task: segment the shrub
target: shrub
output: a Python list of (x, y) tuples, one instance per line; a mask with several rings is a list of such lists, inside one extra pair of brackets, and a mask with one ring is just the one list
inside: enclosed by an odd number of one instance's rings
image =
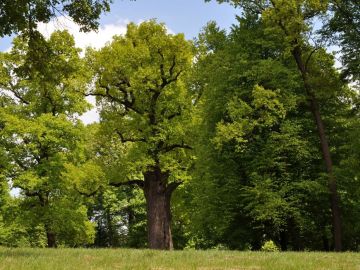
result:
[(277, 245), (271, 240), (269, 240), (265, 242), (264, 243), (261, 248), (261, 251), (270, 252), (275, 252), (279, 251), (279, 249)]

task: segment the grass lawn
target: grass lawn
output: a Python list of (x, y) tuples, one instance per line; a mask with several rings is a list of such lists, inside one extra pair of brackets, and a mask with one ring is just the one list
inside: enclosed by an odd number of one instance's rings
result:
[(10, 249), (0, 247), (0, 270), (13, 270), (30, 269), (39, 270), (48, 269), (52, 270), (65, 269), (85, 269), (89, 270), (112, 269), (151, 269), (155, 270), (176, 269), (221, 270), (219, 269), (236, 270), (255, 270), (266, 269), (270, 270), (293, 269), (309, 270), (313, 269), (320, 270), (334, 269), (353, 270), (360, 270), (360, 253), (322, 253), (318, 252), (300, 253), (292, 252), (280, 253), (221, 251), (180, 251), (168, 252), (144, 250), (115, 249)]

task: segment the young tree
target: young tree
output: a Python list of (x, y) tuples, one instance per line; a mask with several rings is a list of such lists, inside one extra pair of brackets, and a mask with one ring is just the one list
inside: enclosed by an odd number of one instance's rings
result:
[(173, 249), (170, 225), (171, 221), (170, 203), (171, 195), (178, 186), (188, 178), (186, 171), (192, 158), (187, 151), (192, 148), (188, 145), (191, 120), (190, 113), (192, 102), (191, 93), (184, 83), (192, 62), (192, 46), (181, 34), (175, 35), (168, 34), (165, 25), (150, 21), (139, 25), (129, 24), (126, 35), (114, 37), (112, 43), (97, 52), (88, 52), (88, 59), (94, 70), (95, 90), (88, 94), (97, 96), (101, 111), (101, 124), (108, 141), (119, 145), (120, 151), (109, 156), (117, 161), (106, 169), (109, 178), (113, 185), (122, 185), (126, 184), (135, 185), (143, 189), (146, 201), (147, 213), (148, 244), (151, 249)]

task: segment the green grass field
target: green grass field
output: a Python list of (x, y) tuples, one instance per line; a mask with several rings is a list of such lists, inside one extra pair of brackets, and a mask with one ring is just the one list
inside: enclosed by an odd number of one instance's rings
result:
[(48, 269), (52, 270), (65, 269), (86, 269), (90, 270), (107, 269), (151, 269), (155, 270), (176, 269), (219, 270), (221, 269), (234, 270), (258, 270), (267, 269), (271, 270), (292, 269), (310, 270), (312, 269), (321, 270), (332, 269), (355, 270), (360, 270), (360, 253), (304, 253), (288, 252), (284, 253), (278, 252), (274, 253), (256, 252), (216, 251), (181, 251), (167, 252), (144, 250), (114, 249), (56, 249), (52, 250), (46, 249), (14, 249), (0, 248), (0, 270), (14, 270), (29, 269), (39, 270)]

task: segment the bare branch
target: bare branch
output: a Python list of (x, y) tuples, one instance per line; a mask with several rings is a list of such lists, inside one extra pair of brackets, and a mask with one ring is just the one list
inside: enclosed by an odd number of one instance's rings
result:
[(316, 49), (313, 49), (307, 58), (306, 62), (305, 63), (305, 69), (307, 72), (307, 68), (310, 60), (312, 56), (319, 48), (314, 48)]

